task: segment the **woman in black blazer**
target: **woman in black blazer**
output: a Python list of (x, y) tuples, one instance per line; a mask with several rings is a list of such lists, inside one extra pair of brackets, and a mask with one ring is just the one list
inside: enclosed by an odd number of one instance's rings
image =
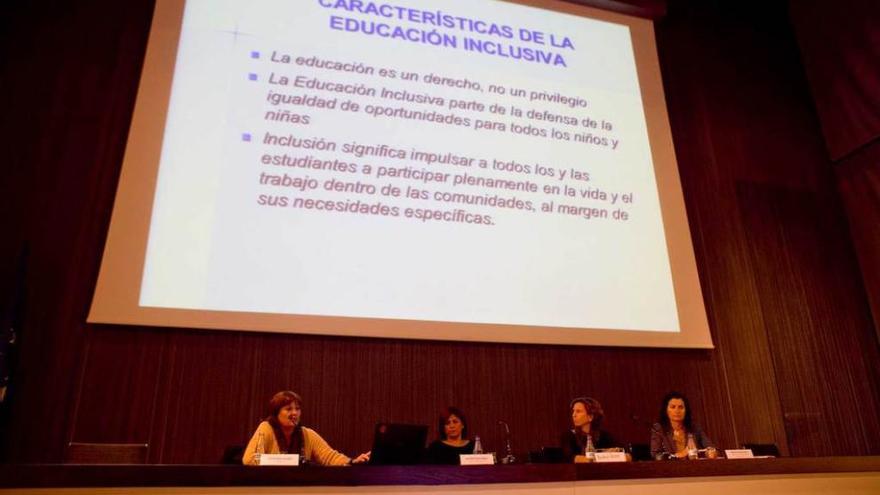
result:
[(686, 396), (678, 392), (670, 392), (663, 399), (658, 416), (658, 422), (653, 425), (651, 433), (651, 454), (654, 459), (680, 458), (687, 458), (688, 454), (687, 444), (688, 436), (692, 435), (697, 449), (715, 448), (715, 444), (702, 430), (700, 426), (693, 421), (691, 410)]
[(600, 429), (604, 416), (604, 411), (599, 401), (590, 397), (580, 397), (572, 400), (570, 404), (570, 409), (573, 427), (562, 434), (560, 442), (565, 459), (569, 462), (584, 462), (588, 459), (583, 456), (588, 436), (592, 441), (596, 450), (617, 447), (613, 438), (607, 431)]

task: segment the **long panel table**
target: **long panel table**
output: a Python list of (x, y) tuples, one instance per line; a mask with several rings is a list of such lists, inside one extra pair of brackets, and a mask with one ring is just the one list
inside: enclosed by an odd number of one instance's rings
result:
[(653, 495), (697, 493), (775, 493), (819, 493), (880, 494), (880, 456), (866, 457), (838, 457), (680, 461), (601, 464), (530, 464), (486, 466), (362, 466), (331, 468), (313, 467), (261, 467), (206, 465), (0, 465), (0, 493), (47, 494), (114, 493), (152, 494), (157, 493), (205, 494), (274, 493), (427, 493), (436, 494), (479, 493), (516, 494), (547, 493), (560, 494), (649, 493)]

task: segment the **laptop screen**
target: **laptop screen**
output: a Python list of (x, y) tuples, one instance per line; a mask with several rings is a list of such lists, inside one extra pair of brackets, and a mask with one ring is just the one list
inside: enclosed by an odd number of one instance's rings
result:
[(370, 463), (374, 465), (397, 465), (418, 464), (422, 460), (428, 427), (424, 425), (416, 425), (389, 423), (380, 423), (376, 425)]

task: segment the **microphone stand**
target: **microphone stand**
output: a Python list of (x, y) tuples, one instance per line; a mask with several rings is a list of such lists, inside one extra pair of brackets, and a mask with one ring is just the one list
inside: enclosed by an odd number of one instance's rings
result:
[(504, 426), (505, 430), (506, 456), (501, 459), (501, 464), (513, 464), (517, 461), (514, 455), (513, 455), (510, 438), (510, 431), (509, 426), (506, 422), (499, 420), (497, 424)]

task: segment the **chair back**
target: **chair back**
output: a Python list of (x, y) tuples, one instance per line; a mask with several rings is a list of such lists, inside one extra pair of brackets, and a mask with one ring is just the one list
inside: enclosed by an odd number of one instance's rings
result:
[(148, 444), (90, 443), (70, 442), (68, 446), (65, 458), (65, 463), (74, 464), (145, 464), (147, 459)]
[(646, 461), (653, 460), (651, 454), (650, 446), (648, 444), (634, 443), (636, 444), (631, 444), (630, 448), (633, 461)]
[(226, 447), (226, 448), (221, 459), (221, 464), (234, 465), (238, 465), (242, 464), (243, 456), (245, 447), (241, 445), (231, 445)]

